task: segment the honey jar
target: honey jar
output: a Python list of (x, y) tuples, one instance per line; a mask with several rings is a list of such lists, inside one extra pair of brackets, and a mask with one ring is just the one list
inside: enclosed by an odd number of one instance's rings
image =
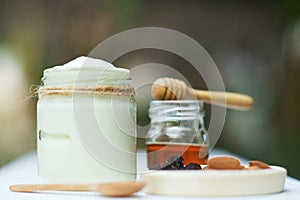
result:
[(208, 158), (209, 145), (208, 134), (204, 124), (204, 111), (203, 102), (196, 100), (179, 100), (161, 101), (155, 100), (150, 103), (149, 115), (151, 120), (150, 128), (147, 134), (146, 143), (147, 159), (148, 169), (155, 169), (169, 158), (173, 156), (180, 155), (183, 157), (185, 165), (190, 163), (205, 164)]

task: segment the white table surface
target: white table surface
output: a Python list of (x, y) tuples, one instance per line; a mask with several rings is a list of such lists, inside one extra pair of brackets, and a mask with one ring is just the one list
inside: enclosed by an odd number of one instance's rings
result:
[[(0, 200), (23, 200), (27, 199), (36, 200), (53, 200), (72, 200), (83, 199), (87, 200), (114, 199), (122, 199), (120, 198), (104, 197), (94, 193), (82, 192), (78, 193), (14, 193), (9, 191), (9, 185), (15, 184), (36, 183), (40, 183), (37, 173), (37, 158), (35, 152), (31, 152), (10, 163), (0, 168)], [(198, 199), (218, 200), (227, 199), (233, 200), (237, 199), (248, 200), (299, 200), (300, 198), (300, 181), (290, 177), (287, 177), (286, 179), (284, 191), (280, 193), (266, 195), (244, 196), (216, 197), (185, 197), (173, 196), (151, 195), (140, 192), (130, 197), (124, 198), (128, 200), (143, 199), (154, 199), (177, 200), (187, 199), (191, 200)], [(146, 160), (144, 154), (138, 154), (138, 169), (145, 169), (146, 165)], [(213, 150), (210, 155), (233, 155), (232, 153), (222, 150)], [(247, 160), (236, 155), (233, 156), (238, 156), (241, 160), (242, 164), (246, 164), (249, 162)]]

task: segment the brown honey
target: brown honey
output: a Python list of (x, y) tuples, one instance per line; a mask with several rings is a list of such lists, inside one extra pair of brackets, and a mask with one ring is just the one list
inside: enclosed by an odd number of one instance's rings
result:
[(158, 143), (160, 144), (154, 143), (156, 144), (147, 144), (146, 148), (147, 154), (147, 160), (148, 166), (150, 169), (152, 165), (153, 166), (164, 163), (167, 159), (174, 155), (179, 154), (184, 158), (184, 164), (194, 163), (201, 164), (206, 164), (208, 157), (208, 150), (209, 150), (208, 146), (204, 146), (192, 144), (182, 144), (178, 143), (172, 144), (168, 143), (164, 144), (165, 143)]

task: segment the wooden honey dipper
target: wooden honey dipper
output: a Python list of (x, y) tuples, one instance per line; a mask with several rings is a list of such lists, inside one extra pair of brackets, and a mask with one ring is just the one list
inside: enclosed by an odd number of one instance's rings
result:
[(152, 88), (152, 98), (160, 100), (182, 100), (197, 99), (207, 103), (233, 109), (242, 110), (250, 110), (253, 104), (253, 100), (252, 97), (243, 94), (227, 92), (210, 91), (200, 90), (193, 89), (189, 87), (182, 81), (177, 79), (169, 78), (166, 77), (158, 79), (153, 83)]

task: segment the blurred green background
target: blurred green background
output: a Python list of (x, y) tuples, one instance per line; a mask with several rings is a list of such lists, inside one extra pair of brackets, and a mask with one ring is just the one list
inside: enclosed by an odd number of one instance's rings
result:
[[(254, 108), (248, 112), (241, 112), (228, 110), (224, 129), (217, 146), (230, 150), (248, 158), (262, 160), (268, 163), (288, 167), (289, 175), (300, 179), (300, 158), (297, 153), (300, 146), (300, 105), (300, 0), (250, 1), (234, 0), (188, 1), (174, 0), (170, 1), (124, 0), (103, 1), (99, 0), (50, 0), (5, 1), (1, 0), (0, 7), (0, 166), (35, 148), (36, 98), (26, 98), (30, 93), (31, 85), (39, 85), (43, 69), (55, 65), (64, 63), (80, 55), (87, 55), (94, 47), (107, 38), (122, 31), (137, 27), (154, 26), (173, 29), (188, 35), (200, 43), (208, 52), (216, 63), (222, 75), (227, 90), (251, 94), (255, 100)], [(150, 62), (164, 63), (176, 68), (187, 64), (177, 57), (166, 52), (150, 50), (144, 50), (131, 53), (117, 60), (116, 65), (133, 67), (138, 64)], [(187, 71), (188, 79), (194, 87), (205, 88), (204, 84)], [(149, 122), (146, 111), (142, 109), (139, 113), (139, 125), (145, 125)], [(139, 146), (143, 147), (143, 140), (139, 140)], [(207, 114), (209, 117), (209, 105)]]

